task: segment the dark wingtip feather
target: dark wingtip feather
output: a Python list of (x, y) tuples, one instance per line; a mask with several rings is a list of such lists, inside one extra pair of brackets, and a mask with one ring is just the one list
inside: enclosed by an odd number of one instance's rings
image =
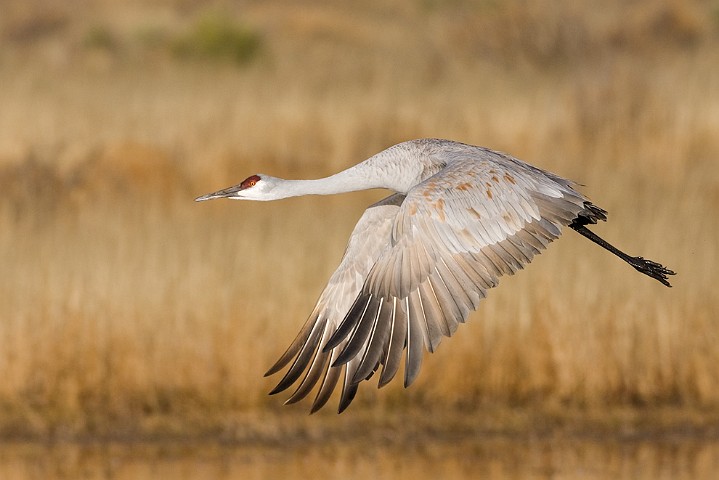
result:
[(282, 386), (281, 383), (279, 383), (267, 394), (270, 395), (275, 395), (283, 391), (288, 387), (286, 386)]
[(286, 363), (281, 363), (283, 362), (278, 361), (264, 373), (263, 377), (268, 377), (275, 374), (276, 373), (283, 368)]
[(350, 333), (355, 326), (359, 314), (360, 319), (366, 309), (373, 295), (366, 296), (358, 295), (349, 311), (347, 313), (337, 329), (329, 339), (322, 350), (325, 354), (340, 344)]
[(324, 406), (326, 402), (321, 404), (313, 403), (313, 404), (309, 413), (309, 415), (313, 415), (314, 414), (318, 411)]
[(358, 384), (347, 384), (343, 390), (342, 393), (338, 410), (338, 414), (341, 414), (351, 403), (355, 396), (358, 389)]
[[(364, 309), (354, 309), (348, 314), (348, 318), (353, 317), (352, 322), (355, 326), (347, 343), (336, 359), (332, 366), (338, 366), (347, 362), (358, 355), (365, 345), (369, 338), (371, 340), (377, 324), (382, 305), (381, 299), (377, 300), (370, 296), (367, 305)], [(356, 314), (361, 310), (358, 317)]]
[(311, 413), (314, 413), (323, 407), (328, 402), (340, 376), (341, 372), (341, 368), (329, 368), (326, 372), (319, 390), (311, 408)]
[(316, 323), (311, 331), (309, 336), (297, 355), (292, 365), (274, 389), (270, 393), (271, 396), (286, 389), (298, 379), (313, 357), (318, 347), (325, 321)]
[(315, 324), (320, 320), (316, 310), (315, 309), (309, 317), (296, 337), (287, 349), (282, 355), (264, 374), (265, 377), (272, 375), (278, 372), (299, 354), (303, 346), (307, 341)]

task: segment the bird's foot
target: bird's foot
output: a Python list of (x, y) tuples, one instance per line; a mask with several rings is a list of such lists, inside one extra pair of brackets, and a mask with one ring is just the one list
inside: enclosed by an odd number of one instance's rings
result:
[(632, 261), (630, 263), (636, 270), (649, 276), (657, 280), (666, 286), (671, 287), (671, 285), (668, 280), (668, 275), (675, 275), (676, 273), (660, 264), (643, 258), (644, 257), (632, 257)]

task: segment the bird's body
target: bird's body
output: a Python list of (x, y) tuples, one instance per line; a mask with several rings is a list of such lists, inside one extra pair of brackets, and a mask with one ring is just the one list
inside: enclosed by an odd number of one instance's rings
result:
[(271, 200), (309, 194), (332, 194), (380, 187), (396, 192), (367, 209), (352, 232), (342, 261), (328, 282), (308, 320), (294, 341), (267, 374), (273, 374), (292, 363), (272, 394), (299, 383), (287, 403), (301, 400), (319, 383), (312, 412), (324, 406), (342, 376), (342, 390), (339, 411), (343, 411), (353, 399), (359, 384), (381, 368), (379, 386), (385, 385), (395, 376), (404, 358), (404, 385), (409, 386), (418, 374), (424, 349), (433, 353), (444, 336), (451, 336), (503, 274), (514, 274), (561, 234), (561, 227), (568, 226), (622, 258), (638, 270), (668, 285), (666, 276), (674, 273), (653, 262), (623, 254), (588, 230), (585, 225), (606, 219), (606, 213), (574, 189), (574, 183), (499, 152), (447, 140), (423, 139), (400, 143), (338, 174), (319, 180), (285, 180), (265, 175), (253, 175), (234, 187), (200, 197), (197, 201), (223, 197), (256, 200)]

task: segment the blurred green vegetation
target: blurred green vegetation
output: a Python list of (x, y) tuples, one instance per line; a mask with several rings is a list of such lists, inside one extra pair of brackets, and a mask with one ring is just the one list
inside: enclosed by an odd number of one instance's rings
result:
[(97, 49), (111, 51), (116, 50), (118, 46), (117, 40), (115, 36), (107, 26), (103, 25), (96, 25), (88, 29), (83, 40), (83, 45), (89, 49)]
[(159, 25), (147, 24), (138, 27), (133, 31), (114, 30), (105, 24), (94, 24), (87, 29), (81, 43), (84, 48), (90, 50), (99, 50), (117, 54), (135, 50), (145, 54), (163, 51), (180, 60), (226, 62), (237, 65), (243, 65), (255, 59), (262, 50), (262, 37), (257, 30), (244, 23), (237, 20), (231, 15), (212, 10), (199, 13), (189, 26), (171, 29)]
[(259, 33), (246, 25), (234, 20), (230, 16), (215, 12), (202, 14), (189, 30), (172, 41), (172, 50), (179, 58), (188, 58), (222, 60), (226, 60), (239, 64), (243, 64), (255, 58), (260, 50), (262, 42)]

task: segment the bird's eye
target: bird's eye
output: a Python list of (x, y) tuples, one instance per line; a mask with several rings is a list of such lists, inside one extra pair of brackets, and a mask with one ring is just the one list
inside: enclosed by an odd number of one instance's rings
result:
[(255, 175), (253, 175), (244, 180), (241, 184), (241, 189), (245, 189), (250, 188), (256, 185), (258, 181), (262, 180), (259, 176)]

